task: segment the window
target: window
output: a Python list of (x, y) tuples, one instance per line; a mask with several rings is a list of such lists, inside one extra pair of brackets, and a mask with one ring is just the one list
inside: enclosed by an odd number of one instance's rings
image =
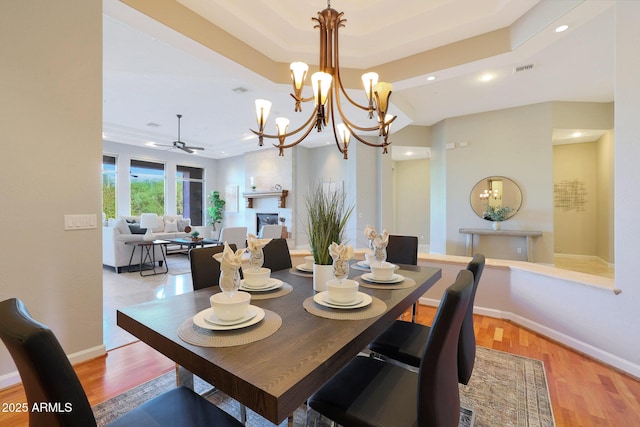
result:
[(191, 225), (198, 226), (203, 225), (203, 191), (204, 183), (203, 176), (205, 171), (201, 168), (197, 168), (177, 165), (176, 188), (177, 213), (182, 214), (184, 218), (191, 218)]
[(104, 212), (107, 219), (112, 218), (116, 218), (116, 177), (117, 179), (116, 170), (116, 157), (113, 156), (103, 155), (102, 168), (102, 203), (103, 207), (102, 210)]
[(139, 215), (142, 213), (155, 213), (159, 215), (164, 215), (165, 209), (165, 175), (164, 164), (137, 160), (131, 160), (130, 173), (130, 209), (131, 215)]

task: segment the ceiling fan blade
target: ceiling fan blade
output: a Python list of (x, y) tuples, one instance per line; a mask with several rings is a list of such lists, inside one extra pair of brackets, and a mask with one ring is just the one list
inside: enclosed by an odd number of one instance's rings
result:
[(201, 147), (188, 146), (189, 149), (194, 150), (205, 150), (203, 149), (205, 148)]
[(181, 147), (180, 148), (180, 149), (190, 154), (194, 153), (193, 152), (189, 147), (185, 146)]

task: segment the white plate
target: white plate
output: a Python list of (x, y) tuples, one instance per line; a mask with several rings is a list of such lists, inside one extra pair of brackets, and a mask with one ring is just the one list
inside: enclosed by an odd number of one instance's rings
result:
[(363, 267), (368, 269), (370, 268), (370, 264), (366, 261), (360, 261), (356, 263), (358, 266)]
[(220, 326), (231, 326), (247, 322), (257, 315), (257, 311), (253, 307), (249, 306), (245, 315), (238, 319), (233, 320), (229, 321), (230, 320), (224, 320), (220, 319), (216, 316), (215, 311), (212, 311), (210, 315), (204, 317), (204, 320), (209, 323)]
[(365, 307), (372, 303), (372, 297), (367, 294), (362, 292), (358, 292), (358, 296), (362, 296), (362, 300), (359, 304), (346, 306), (344, 305), (338, 305), (331, 303), (327, 302), (328, 298), (328, 291), (324, 291), (314, 295), (314, 301), (319, 304), (326, 307), (338, 309), (353, 309)]
[(354, 306), (361, 303), (363, 301), (363, 297), (359, 294), (357, 294), (355, 300), (354, 300), (350, 302), (338, 302), (332, 301), (328, 294), (328, 292), (323, 298), (324, 302), (331, 305), (336, 305), (340, 306), (349, 307)]
[(273, 290), (278, 289), (283, 286), (283, 282), (280, 280), (275, 278), (271, 278), (266, 286), (261, 287), (257, 288), (251, 287), (247, 287), (242, 284), (239, 289), (244, 291), (253, 292), (264, 292)]
[(246, 280), (244, 279), (241, 280), (240, 287), (245, 289), (246, 290), (261, 290), (269, 287), (273, 285), (272, 280), (274, 279), (269, 278), (266, 282), (259, 285), (251, 285), (247, 284)]
[(211, 308), (206, 309), (196, 314), (193, 318), (193, 323), (202, 328), (210, 330), (231, 330), (244, 328), (255, 324), (261, 321), (265, 316), (264, 310), (256, 306), (250, 305), (248, 308), (256, 311), (256, 315), (249, 320), (242, 323), (231, 325), (216, 325), (206, 320), (213, 314), (213, 309)]
[(296, 266), (296, 269), (300, 271), (311, 273), (313, 272), (313, 268), (309, 269), (310, 268), (307, 268), (305, 264), (300, 264)]
[(373, 273), (367, 273), (360, 276), (366, 281), (375, 283), (392, 284), (399, 283), (405, 280), (404, 276), (403, 276), (399, 274), (393, 274), (392, 278), (387, 280), (383, 280), (374, 278)]

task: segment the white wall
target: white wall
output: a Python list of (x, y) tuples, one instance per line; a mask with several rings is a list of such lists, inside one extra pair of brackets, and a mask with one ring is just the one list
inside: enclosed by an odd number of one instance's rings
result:
[[(56, 2), (0, 1), (0, 56), (2, 62), (0, 84), (0, 133), (3, 139), (3, 153), (0, 159), (0, 220), (11, 232), (5, 235), (0, 265), (0, 300), (15, 297), (22, 299), (33, 316), (53, 329), (66, 353), (76, 361), (103, 354), (102, 324), (101, 199), (101, 169), (102, 92), (102, 2), (79, 0), (61, 0)], [(88, 214), (97, 216), (98, 228), (79, 231), (63, 231), (64, 214)], [(4, 346), (0, 345), (0, 387), (18, 380), (13, 362)]]
[(640, 119), (638, 121), (640, 100), (640, 81), (637, 77), (637, 71), (640, 67), (640, 58), (637, 42), (640, 38), (640, 28), (638, 21), (640, 14), (640, 2), (620, 1), (615, 4), (616, 33), (615, 60), (616, 77), (615, 96), (616, 103), (615, 116), (615, 232), (616, 284), (622, 291), (618, 298), (608, 306), (604, 313), (596, 306), (593, 313), (601, 317), (609, 333), (608, 338), (599, 345), (622, 358), (640, 364), (640, 318), (638, 307), (640, 299), (640, 282), (638, 278), (638, 247), (637, 240), (640, 235), (640, 199), (638, 195), (638, 182), (640, 182), (640, 169), (637, 164), (640, 157)]

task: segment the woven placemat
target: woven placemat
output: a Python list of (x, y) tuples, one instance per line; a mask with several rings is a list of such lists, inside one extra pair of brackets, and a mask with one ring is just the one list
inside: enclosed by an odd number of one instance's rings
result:
[(283, 282), (283, 285), (279, 288), (275, 290), (271, 291), (259, 292), (254, 292), (248, 291), (251, 295), (251, 300), (262, 300), (274, 298), (283, 296), (288, 294), (293, 291), (293, 286), (285, 282)]
[(289, 273), (299, 276), (304, 277), (313, 277), (313, 272), (306, 272), (296, 269), (298, 268), (292, 267), (289, 271)]
[(323, 306), (315, 302), (311, 296), (303, 301), (303, 306), (307, 312), (320, 317), (337, 320), (361, 320), (376, 317), (384, 313), (387, 309), (386, 303), (376, 297), (372, 297), (372, 303), (365, 307), (354, 309), (335, 309)]
[(194, 324), (192, 318), (185, 320), (178, 329), (178, 336), (184, 341), (190, 344), (205, 347), (227, 347), (248, 344), (268, 337), (276, 332), (282, 326), (282, 318), (277, 314), (269, 310), (265, 310), (265, 317), (255, 325), (241, 329), (224, 331), (214, 331), (201, 328)]
[(369, 282), (362, 278), (362, 276), (359, 276), (353, 279), (357, 280), (362, 287), (374, 289), (404, 289), (413, 287), (417, 284), (413, 279), (405, 277), (405, 279), (401, 282), (393, 284), (389, 284), (375, 283)]

